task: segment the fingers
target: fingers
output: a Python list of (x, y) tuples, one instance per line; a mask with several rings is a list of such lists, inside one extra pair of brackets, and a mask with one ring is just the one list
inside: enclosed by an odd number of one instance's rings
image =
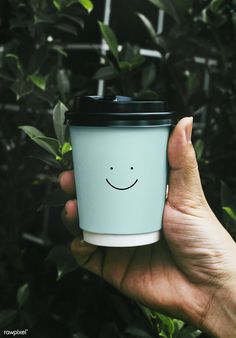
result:
[(72, 241), (71, 246), (71, 251), (77, 262), (80, 266), (102, 277), (103, 256), (103, 252), (104, 248), (93, 245), (86, 242), (82, 239), (82, 236), (78, 237)]
[[(76, 200), (68, 200), (61, 214), (63, 223), (72, 234), (76, 236), (80, 233), (78, 215), (77, 209), (77, 204)], [(62, 190), (66, 193), (73, 196), (75, 195), (75, 182), (74, 175), (73, 171), (64, 171), (66, 172), (62, 172), (59, 176), (59, 183), (61, 187)]]
[(205, 198), (202, 190), (198, 167), (194, 149), (191, 140), (192, 127), (193, 121), (192, 117), (187, 117), (180, 120), (173, 131), (170, 137), (168, 147), (168, 157), (170, 169), (169, 181), (168, 202), (174, 207), (178, 209), (181, 203), (185, 202), (191, 204), (194, 200), (205, 204)]
[(62, 190), (66, 193), (70, 195), (74, 196), (76, 192), (75, 191), (75, 185), (74, 172), (72, 171), (64, 171), (66, 172), (62, 172), (59, 176), (59, 183), (61, 187)]
[(64, 209), (62, 211), (62, 220), (64, 224), (71, 233), (76, 236), (81, 232), (79, 225), (77, 202), (76, 200), (69, 200), (65, 205)]

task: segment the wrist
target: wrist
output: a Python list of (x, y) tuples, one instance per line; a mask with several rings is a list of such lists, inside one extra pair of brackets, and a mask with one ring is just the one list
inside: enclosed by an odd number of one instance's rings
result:
[(217, 289), (213, 294), (211, 301), (208, 306), (205, 316), (202, 320), (201, 324), (201, 328), (206, 332), (217, 338), (231, 338), (235, 336), (236, 330), (236, 275), (234, 275), (226, 285), (222, 287)]

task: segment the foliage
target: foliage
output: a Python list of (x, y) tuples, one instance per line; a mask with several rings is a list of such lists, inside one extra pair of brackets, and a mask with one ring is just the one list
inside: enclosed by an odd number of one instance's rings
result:
[[(53, 155), (49, 158), (51, 166), (54, 163), (57, 167), (57, 162), (59, 162), (61, 166), (61, 170), (66, 169), (70, 169), (72, 164), (71, 163), (71, 152), (72, 148), (68, 138), (66, 126), (64, 124), (64, 114), (67, 109), (63, 103), (59, 101), (54, 108), (52, 113), (53, 117), (53, 124), (55, 133), (57, 138), (48, 137), (44, 135), (41, 131), (34, 127), (30, 126), (20, 126), (19, 128), (23, 130), (25, 134), (29, 136), (32, 140), (51, 155)], [(45, 161), (44, 157), (38, 157), (43, 161)]]
[[(207, 1), (145, 0), (154, 10), (161, 9), (165, 11), (167, 25), (162, 33), (157, 34), (151, 18), (133, 8), (130, 17), (135, 17), (142, 28), (146, 30), (146, 45), (160, 53), (161, 58), (143, 57), (139, 44), (127, 41), (119, 47), (119, 32), (99, 21), (98, 26), (109, 51), (105, 56), (102, 52), (103, 64), (92, 64), (93, 76), (89, 79), (81, 76), (80, 71), (73, 75), (65, 46), (71, 40), (78, 42), (86, 21), (94, 6), (90, 0), (42, 0), (26, 1), (6, 0), (10, 7), (8, 37), (0, 54), (1, 100), (0, 113), (0, 146), (3, 162), (0, 166), (0, 188), (2, 199), (0, 236), (1, 280), (0, 285), (4, 291), (0, 304), (0, 328), (29, 327), (33, 336), (50, 336), (51, 326), (56, 337), (172, 337), (185, 338), (203, 336), (200, 331), (185, 323), (140, 306), (118, 293), (104, 282), (78, 268), (70, 255), (68, 246), (71, 236), (62, 227), (56, 206), (62, 206), (69, 197), (58, 191), (57, 175), (66, 168), (71, 168), (71, 147), (67, 129), (64, 124), (64, 113), (75, 93), (91, 93), (91, 87), (100, 79), (105, 80), (105, 93), (130, 95), (146, 99), (166, 99), (170, 104), (170, 108), (189, 115), (193, 115), (195, 124), (193, 139), (205, 192), (209, 201), (215, 212), (236, 240), (236, 183), (235, 178), (236, 84), (235, 41), (236, 15), (235, 2), (218, 0)], [(45, 240), (43, 246), (30, 243), (24, 240), (25, 231)], [(50, 223), (49, 234), (45, 235), (44, 222)], [(206, 63), (198, 63), (196, 57), (204, 58)], [(18, 106), (18, 111), (11, 110), (11, 104)], [(29, 143), (27, 134), (33, 142)], [(58, 233), (58, 239), (52, 236)]]

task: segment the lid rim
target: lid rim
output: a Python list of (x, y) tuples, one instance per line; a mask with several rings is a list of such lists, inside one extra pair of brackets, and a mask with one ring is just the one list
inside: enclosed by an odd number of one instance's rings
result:
[(74, 102), (74, 108), (65, 112), (65, 122), (69, 125), (94, 125), (101, 126), (102, 124), (107, 125), (138, 125), (136, 126), (145, 125), (152, 125), (155, 123), (160, 126), (162, 121), (166, 123), (168, 119), (169, 125), (174, 125), (176, 113), (168, 111), (168, 105), (166, 101), (158, 101), (152, 100), (148, 101), (140, 100), (130, 97), (120, 96), (105, 97), (99, 96), (90, 96), (80, 97), (76, 96)]

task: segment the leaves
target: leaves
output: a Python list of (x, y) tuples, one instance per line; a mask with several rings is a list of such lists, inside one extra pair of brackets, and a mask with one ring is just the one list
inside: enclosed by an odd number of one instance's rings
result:
[(157, 315), (158, 317), (161, 321), (161, 325), (160, 336), (165, 337), (167, 333), (168, 335), (167, 337), (173, 338), (173, 335), (175, 331), (174, 319), (171, 319), (170, 317), (163, 315), (159, 313)]
[(46, 90), (46, 78), (42, 76), (36, 75), (30, 75), (29, 78), (35, 86), (39, 88), (44, 91)]
[(63, 23), (64, 24), (59, 24), (55, 25), (56, 28), (67, 33), (71, 34), (76, 36), (77, 34), (77, 29), (73, 26), (72, 25)]
[(137, 13), (137, 15), (141, 20), (146, 28), (152, 41), (156, 42), (156, 38), (157, 34), (151, 22), (147, 17), (140, 13)]
[(59, 141), (53, 138), (47, 137), (36, 128), (31, 126), (20, 126), (19, 128), (25, 132), (32, 140), (44, 149), (56, 157), (59, 153)]
[(53, 138), (47, 137), (34, 137), (36, 138), (32, 138), (32, 140), (45, 150), (52, 154), (53, 155), (57, 158), (59, 155), (59, 148), (60, 146), (58, 140)]
[(119, 74), (115, 68), (116, 67), (110, 66), (106, 66), (99, 68), (93, 76), (93, 79), (97, 80), (99, 79), (108, 80), (116, 78)]
[(118, 59), (118, 44), (116, 36), (110, 27), (106, 25), (99, 21), (98, 23), (99, 23), (100, 30), (104, 39), (108, 45), (110, 50), (116, 59), (117, 61)]
[[(176, 22), (176, 23), (180, 24), (182, 16), (186, 14), (187, 11), (191, 8), (193, 0), (147, 0), (149, 1), (159, 8), (163, 10), (173, 18)], [(220, 0), (215, 0), (218, 1)]]
[(47, 260), (49, 260), (55, 263), (57, 268), (57, 280), (59, 280), (68, 273), (77, 269), (78, 265), (76, 261), (72, 255), (70, 249), (66, 246), (65, 246), (59, 245), (61, 246), (56, 246), (52, 249), (47, 257)]
[(18, 288), (17, 293), (17, 302), (19, 307), (21, 307), (25, 304), (29, 297), (30, 292), (29, 291), (29, 287), (28, 283), (26, 283), (22, 285)]
[(232, 208), (235, 206), (235, 203), (232, 192), (226, 184), (222, 181), (221, 182), (221, 203), (224, 207), (225, 206)]
[(167, 13), (174, 18), (177, 23), (180, 23), (180, 19), (177, 12), (175, 5), (175, 1), (173, 0), (148, 0), (152, 3), (159, 8), (164, 10)]
[(68, 76), (68, 72), (64, 69), (59, 69), (57, 72), (57, 83), (58, 89), (60, 93), (62, 96), (63, 97), (70, 92), (70, 81)]
[(57, 10), (61, 10), (61, 0), (53, 0), (53, 4), (54, 6)]
[(188, 326), (183, 328), (182, 328), (177, 337), (180, 338), (194, 338), (198, 337), (203, 333), (200, 330), (192, 326)]
[(92, 11), (94, 6), (93, 5), (92, 1), (88, 0), (79, 0), (80, 4), (89, 12), (90, 12)]
[(202, 156), (204, 149), (204, 143), (202, 139), (199, 139), (195, 142), (194, 147), (196, 154), (196, 155), (198, 162), (202, 157)]
[[(19, 71), (20, 75), (24, 75), (24, 72), (18, 56), (18, 55), (11, 53), (9, 53), (4, 56), (15, 64), (17, 70)], [(17, 74), (17, 72), (13, 72), (16, 74)], [(12, 68), (11, 68), (12, 70), (14, 69)]]
[(14, 321), (17, 315), (17, 311), (13, 309), (5, 309), (0, 312), (0, 328), (4, 328), (8, 325)]
[(15, 93), (17, 100), (18, 100), (27, 95), (31, 93), (32, 91), (32, 85), (27, 81), (22, 80), (24, 79), (17, 79), (12, 85), (10, 88)]
[(130, 71), (138, 67), (143, 63), (144, 63), (145, 59), (142, 55), (134, 55), (132, 59), (128, 61), (119, 61), (119, 63), (118, 63), (121, 70), (128, 70)]
[(18, 128), (22, 130), (32, 139), (36, 137), (43, 137), (45, 136), (41, 131), (36, 128), (32, 126), (21, 126)]
[(55, 45), (50, 48), (53, 50), (54, 50), (60, 54), (65, 57), (69, 56), (68, 55), (64, 49), (60, 46)]
[(53, 111), (53, 123), (55, 132), (58, 139), (60, 143), (60, 145), (63, 145), (65, 140), (65, 135), (66, 127), (64, 124), (65, 116), (65, 112), (68, 110), (66, 106), (60, 101), (58, 101), (58, 102), (54, 108)]
[(234, 210), (232, 208), (228, 207), (222, 207), (223, 210), (235, 221), (236, 221), (236, 212), (234, 212)]
[(61, 152), (62, 155), (64, 155), (69, 152), (72, 151), (72, 148), (70, 143), (69, 142), (65, 142), (62, 147)]

